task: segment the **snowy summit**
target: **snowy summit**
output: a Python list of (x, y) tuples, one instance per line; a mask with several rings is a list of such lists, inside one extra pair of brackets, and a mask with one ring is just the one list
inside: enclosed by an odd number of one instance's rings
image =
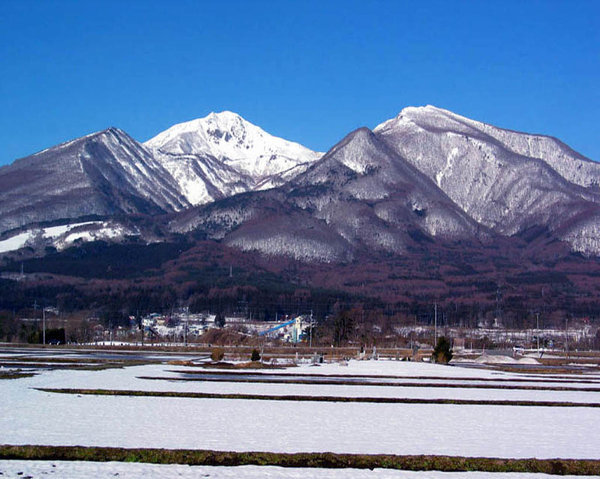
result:
[(236, 113), (226, 111), (219, 113), (211, 113), (206, 117), (175, 125), (151, 139), (144, 144), (173, 176), (179, 186), (181, 195), (192, 205), (204, 204), (239, 193), (255, 190), (261, 190), (279, 186), (303, 171), (322, 155), (301, 145), (273, 136), (242, 118)]
[(303, 163), (309, 163), (318, 159), (321, 155), (299, 144), (270, 135), (259, 127), (247, 121), (237, 114), (229, 111), (211, 113), (206, 117), (175, 125), (146, 142), (145, 146), (170, 155), (210, 155), (237, 170), (258, 179), (268, 176), (282, 173)]

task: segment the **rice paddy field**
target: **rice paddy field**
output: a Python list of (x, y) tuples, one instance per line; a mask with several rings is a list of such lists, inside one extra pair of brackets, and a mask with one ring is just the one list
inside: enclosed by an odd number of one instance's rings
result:
[(523, 367), (516, 372), (469, 362), (443, 365), (389, 359), (295, 364), (227, 363), (211, 364), (207, 354), (17, 349), (0, 349), (0, 472), (3, 477), (146, 477), (392, 477), (470, 478), (543, 477), (555, 474), (589, 476), (600, 474), (600, 369), (593, 365), (578, 369)]

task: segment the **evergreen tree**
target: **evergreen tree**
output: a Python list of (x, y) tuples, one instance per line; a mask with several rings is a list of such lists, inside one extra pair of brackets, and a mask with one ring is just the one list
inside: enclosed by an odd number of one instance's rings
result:
[(443, 335), (442, 337), (438, 338), (437, 344), (432, 354), (432, 362), (443, 364), (448, 364), (453, 356), (450, 343)]
[(216, 314), (215, 319), (215, 325), (220, 328), (222, 328), (225, 326), (226, 322), (225, 316), (221, 313), (220, 312)]

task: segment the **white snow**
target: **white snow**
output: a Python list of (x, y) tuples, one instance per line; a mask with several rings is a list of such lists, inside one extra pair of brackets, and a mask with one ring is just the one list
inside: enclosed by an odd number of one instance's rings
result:
[(146, 147), (153, 151), (156, 158), (178, 183), (181, 194), (193, 205), (208, 203), (216, 199), (251, 190), (262, 190), (277, 186), (305, 170), (322, 155), (303, 146), (271, 135), (232, 112), (225, 111), (220, 113), (211, 113), (206, 117), (175, 125), (144, 143)]
[(575, 225), (562, 234), (562, 239), (568, 241), (572, 246), (574, 251), (580, 252), (586, 255), (597, 255), (600, 250), (600, 217), (597, 215), (592, 218), (581, 223)]
[(102, 239), (113, 239), (122, 237), (127, 234), (135, 234), (134, 232), (120, 225), (107, 222), (95, 222), (96, 227), (89, 230), (85, 230), (73, 232), (59, 239), (61, 240), (55, 242), (55, 245), (59, 250), (71, 245), (74, 242), (78, 240), (87, 241), (94, 241)]
[(208, 154), (232, 166), (236, 169), (254, 177), (262, 177), (282, 172), (301, 163), (316, 161), (322, 154), (311, 151), (302, 145), (272, 136), (260, 128), (246, 121), (236, 113), (226, 111), (219, 113), (211, 113), (206, 117), (175, 125), (144, 143), (148, 147), (172, 154), (187, 155)]
[(24, 247), (30, 239), (34, 237), (35, 235), (33, 231), (26, 231), (28, 232), (21, 233), (7, 239), (0, 241), (0, 253), (3, 253), (11, 251), (17, 250)]
[[(432, 397), (511, 398), (546, 400), (552, 395), (546, 391), (527, 391), (426, 388), (394, 388), (358, 386), (284, 385), (150, 381), (135, 378), (142, 375), (154, 376), (175, 375), (166, 371), (183, 367), (164, 364), (100, 371), (46, 371), (35, 377), (3, 381), (0, 399), (0, 444), (92, 445), (130, 447), (193, 448), (218, 450), (292, 452), (324, 451), (358, 453), (429, 454), (471, 456), (561, 458), (600, 458), (596, 441), (581, 439), (595, 437), (600, 423), (600, 409), (592, 408), (411, 404), (343, 403), (149, 397), (80, 396), (40, 392), (35, 387), (116, 388), (126, 389), (189, 390), (212, 392), (244, 392), (355, 395), (390, 397)], [(372, 374), (406, 376), (446, 376), (466, 380), (478, 377), (515, 378), (519, 376), (488, 371), (393, 361), (352, 361), (345, 368), (334, 364), (316, 368), (304, 366), (278, 373)], [(553, 399), (598, 402), (598, 392), (557, 392)]]
[(113, 239), (122, 237), (127, 234), (132, 235), (138, 234), (137, 232), (122, 225), (108, 221), (92, 221), (86, 222), (63, 225), (51, 227), (32, 229), (9, 238), (0, 242), (0, 253), (18, 250), (19, 249), (39, 242), (45, 245), (51, 245), (60, 250), (70, 246), (77, 240), (86, 241), (92, 241), (104, 239)]
[(101, 224), (101, 222), (85, 222), (83, 223), (79, 223), (63, 225), (51, 227), (32, 229), (9, 238), (0, 242), (0, 253), (3, 253), (20, 249), (28, 245), (29, 243), (37, 238), (43, 239), (55, 239), (76, 228), (81, 228)]
[[(424, 380), (413, 380), (415, 387), (374, 386), (285, 384), (195, 381), (165, 381), (156, 381), (152, 384), (145, 383), (135, 387), (141, 390), (154, 390), (230, 394), (283, 395), (383, 398), (448, 399), (493, 400), (532, 401), (554, 401), (580, 403), (587, 403), (600, 401), (600, 395), (595, 392), (530, 390), (459, 388), (428, 387), (418, 386)], [(119, 384), (115, 389), (127, 389), (131, 388), (131, 382), (126, 385)], [(510, 386), (505, 383), (483, 383), (489, 386), (495, 385), (502, 387)], [(523, 383), (518, 383), (519, 386), (538, 386), (541, 384)], [(569, 385), (561, 383), (553, 386), (579, 387), (579, 385)], [(429, 380), (428, 383), (441, 383), (441, 381)], [(470, 385), (461, 380), (458, 384)], [(599, 382), (592, 387), (600, 387)], [(455, 380), (451, 384), (457, 384)]]
[[(166, 477), (176, 477), (184, 479), (194, 479), (200, 477), (209, 477), (215, 479), (260, 479), (269, 478), (292, 479), (344, 479), (349, 477), (356, 479), (457, 479), (463, 478), (472, 479), (550, 479), (557, 476), (542, 474), (514, 473), (459, 472), (449, 473), (434, 471), (401, 471), (386, 469), (334, 469), (312, 468), (286, 468), (270, 466), (240, 466), (236, 467), (218, 466), (158, 465), (154, 464), (109, 462), (105, 463), (66, 461), (46, 461), (0, 460), (0, 472), (4, 477), (21, 478), (27, 475), (34, 477), (42, 476), (55, 477), (66, 479), (96, 478), (100, 479), (129, 478), (162, 479)], [(592, 476), (561, 476), (567, 479), (585, 479)]]
[[(459, 207), (476, 221), (502, 234), (511, 235), (532, 225), (543, 225), (558, 232), (559, 236), (570, 243), (574, 250), (589, 254), (597, 254), (600, 250), (600, 243), (597, 238), (599, 218), (581, 215), (583, 206), (593, 212), (600, 201), (597, 188), (600, 183), (600, 165), (581, 156), (556, 139), (506, 130), (472, 120), (433, 106), (404, 108), (398, 116), (381, 124), (374, 129), (375, 133), (399, 154), (436, 183)], [(440, 231), (449, 226), (440, 224)]]
[(266, 255), (285, 255), (290, 256), (297, 260), (306, 261), (332, 262), (343, 256), (338, 245), (317, 239), (303, 238), (287, 232), (279, 232), (260, 238), (249, 238), (245, 237), (229, 239), (226, 244), (239, 248), (243, 251), (259, 251)]
[(531, 357), (527, 358), (516, 359), (509, 356), (501, 355), (494, 355), (484, 354), (475, 360), (476, 363), (485, 364), (538, 364), (540, 362)]

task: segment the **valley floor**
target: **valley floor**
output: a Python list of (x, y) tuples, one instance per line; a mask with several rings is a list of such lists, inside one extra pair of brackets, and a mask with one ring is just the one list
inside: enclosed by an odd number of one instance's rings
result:
[[(313, 366), (307, 364), (285, 369), (240, 371), (204, 369), (199, 357), (193, 366), (169, 363), (168, 358), (153, 358), (157, 363), (98, 370), (82, 370), (32, 367), (35, 376), (0, 380), (0, 445), (101, 446), (135, 448), (196, 449), (220, 451), (291, 453), (304, 452), (552, 459), (600, 459), (597, 436), (600, 425), (600, 373), (571, 375), (516, 374), (491, 370), (395, 361), (354, 361)], [(14, 477), (19, 471), (32, 477), (52, 475), (59, 477), (141, 477), (177, 476), (182, 477), (361, 477), (452, 478), (460, 475), (437, 472), (409, 472), (386, 470), (322, 470), (262, 466), (218, 467), (199, 466), (2, 460), (0, 466), (3, 477)], [(23, 362), (31, 353), (3, 353), (0, 360), (5, 373), (20, 356)], [(480, 478), (524, 477), (528, 476), (479, 472), (465, 477)], [(379, 399), (418, 400), (414, 403), (380, 403)], [(482, 401), (506, 401), (503, 405), (477, 404)], [(359, 398), (362, 402), (340, 402), (345, 398)], [(442, 405), (434, 402), (439, 399), (452, 400)], [(44, 361), (44, 353), (38, 353), (37, 360)], [(65, 352), (64, 361), (74, 359)], [(184, 397), (199, 393), (205, 397)]]

